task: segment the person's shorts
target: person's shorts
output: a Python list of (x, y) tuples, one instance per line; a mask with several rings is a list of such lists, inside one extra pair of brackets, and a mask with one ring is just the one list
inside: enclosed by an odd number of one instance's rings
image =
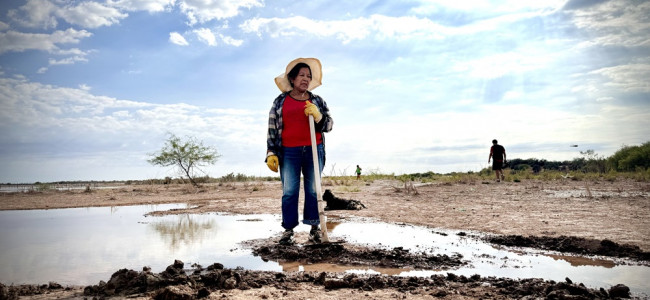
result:
[(502, 170), (503, 166), (503, 161), (493, 160), (492, 170)]

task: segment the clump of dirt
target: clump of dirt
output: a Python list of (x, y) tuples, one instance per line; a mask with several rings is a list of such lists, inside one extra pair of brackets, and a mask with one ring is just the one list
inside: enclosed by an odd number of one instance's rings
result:
[(445, 254), (441, 255), (431, 255), (423, 253), (412, 253), (408, 250), (401, 247), (397, 247), (390, 250), (378, 249), (349, 249), (338, 243), (330, 243), (306, 245), (282, 245), (272, 242), (257, 246), (252, 249), (253, 254), (261, 257), (264, 261), (274, 260), (299, 261), (309, 263), (334, 263), (348, 265), (362, 265), (393, 268), (402, 268), (411, 267), (417, 269), (446, 269), (456, 267), (467, 264), (467, 262), (462, 260), (462, 255), (456, 254), (449, 256)]
[(539, 236), (505, 235), (503, 236), (488, 236), (484, 238), (487, 242), (495, 244), (507, 246), (536, 248), (538, 249), (572, 253), (583, 255), (597, 255), (624, 258), (629, 258), (645, 262), (650, 262), (650, 252), (644, 252), (637, 246), (626, 244), (619, 244), (607, 239), (601, 240), (567, 236), (551, 237)]
[(146, 267), (140, 272), (124, 269), (115, 272), (107, 284), (102, 281), (97, 285), (87, 286), (83, 294), (88, 297), (146, 297), (156, 299), (192, 299), (209, 297), (213, 293), (229, 290), (248, 290), (268, 287), (288, 291), (304, 288), (304, 285), (321, 286), (325, 292), (331, 293), (343, 289), (352, 289), (364, 291), (372, 291), (388, 289), (411, 295), (425, 295), (437, 297), (444, 297), (448, 295), (461, 295), (469, 297), (494, 298), (535, 298), (542, 297), (548, 299), (607, 299), (611, 297), (629, 297), (629, 288), (623, 285), (617, 285), (608, 289), (590, 289), (581, 284), (576, 284), (567, 278), (565, 282), (546, 281), (541, 279), (526, 279), (518, 280), (505, 278), (483, 277), (476, 275), (469, 277), (452, 274), (442, 275), (433, 275), (429, 277), (408, 277), (377, 275), (367, 275), (308, 272), (285, 273), (262, 271), (249, 271), (241, 269), (224, 269), (221, 264), (214, 264), (206, 269), (195, 265), (195, 270), (185, 270), (182, 262), (177, 260), (164, 271), (158, 274), (151, 273)]
[(40, 295), (49, 294), (58, 291), (62, 291), (66, 290), (69, 291), (73, 289), (72, 287), (65, 287), (55, 282), (49, 282), (48, 284), (36, 285), (16, 285), (6, 286), (0, 282), (0, 299), (19, 299), (19, 297), (36, 295)]

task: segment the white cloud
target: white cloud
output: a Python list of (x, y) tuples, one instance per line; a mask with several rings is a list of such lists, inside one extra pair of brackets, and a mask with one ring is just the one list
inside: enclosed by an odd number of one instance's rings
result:
[(429, 0), (425, 1), (420, 1), (419, 5), (411, 9), (412, 12), (420, 14), (428, 14), (439, 13), (446, 10), (466, 12), (476, 15), (484, 15), (499, 14), (523, 11), (551, 11), (559, 9), (563, 6), (566, 0), (532, 1), (508, 0)]
[(62, 44), (74, 44), (79, 43), (80, 40), (91, 36), (92, 34), (85, 30), (77, 30), (70, 28), (64, 31), (58, 30), (50, 34), (36, 33), (25, 33), (13, 31), (3, 32), (0, 33), (0, 54), (11, 51), (20, 52), (27, 50), (41, 50), (51, 52), (55, 52), (60, 51), (57, 45)]
[(10, 28), (8, 24), (4, 22), (0, 21), (0, 31), (2, 31), (6, 30)]
[(69, 23), (79, 25), (88, 28), (95, 28), (103, 26), (110, 26), (119, 23), (120, 20), (126, 18), (128, 14), (120, 12), (118, 9), (95, 2), (83, 2), (76, 6), (67, 6), (62, 8), (58, 11), (57, 15)]
[(172, 8), (176, 0), (108, 0), (107, 3), (108, 5), (121, 8), (128, 11), (138, 11), (159, 12), (166, 11)]
[(646, 63), (647, 64), (630, 64), (604, 68), (594, 71), (591, 73), (603, 75), (610, 79), (605, 85), (611, 88), (614, 88), (621, 91), (631, 92), (650, 93), (650, 84), (648, 84), (648, 78), (650, 78), (650, 64)]
[(67, 5), (59, 6), (48, 0), (28, 0), (26, 4), (16, 9), (9, 10), (8, 16), (17, 22), (27, 27), (55, 28), (58, 23), (57, 19), (61, 19), (71, 24), (77, 25), (88, 28), (94, 28), (104, 26), (109, 26), (118, 23), (121, 19), (126, 18), (129, 14), (122, 13), (116, 8), (95, 2), (83, 2), (77, 5)]
[(235, 39), (229, 36), (225, 36), (221, 34), (220, 33), (220, 38), (225, 44), (238, 47), (242, 45), (243, 44), (243, 40)]
[(206, 28), (201, 28), (193, 31), (197, 36), (199, 40), (209, 45), (210, 46), (215, 46), (217, 45), (215, 36), (210, 29)]
[(288, 36), (307, 35), (313, 35), (317, 37), (333, 37), (340, 40), (345, 44), (352, 41), (373, 38), (378, 40), (389, 39), (403, 40), (407, 39), (428, 40), (441, 39), (453, 34), (466, 34), (474, 32), (478, 29), (488, 30), (477, 25), (475, 30), (461, 30), (443, 26), (429, 19), (409, 16), (394, 17), (374, 14), (370, 16), (347, 20), (325, 21), (315, 20), (300, 16), (285, 18), (256, 18), (248, 20), (239, 26), (245, 33), (254, 33), (260, 36), (267, 34), (274, 38)]
[(243, 8), (264, 7), (263, 1), (259, 0), (224, 0), (216, 1), (194, 0), (182, 0), (179, 4), (181, 10), (188, 17), (190, 25), (193, 25), (197, 23), (204, 23), (213, 20), (218, 20), (233, 17), (239, 14), (239, 9)]
[(650, 31), (650, 21), (647, 16), (650, 15), (650, 2), (646, 1), (610, 1), (584, 9), (572, 11), (574, 15), (574, 22), (577, 27), (589, 29), (597, 36), (590, 40), (590, 44), (633, 47), (638, 46), (646, 47), (650, 46), (650, 40), (647, 38)]
[(474, 77), (488, 79), (501, 77), (510, 74), (520, 74), (545, 68), (552, 62), (553, 55), (546, 53), (536, 53), (532, 52), (507, 52), (499, 53), (477, 58), (478, 59), (460, 61), (453, 66), (454, 70), (465, 73)]
[(27, 0), (26, 4), (16, 9), (12, 9), (8, 11), (7, 15), (18, 23), (28, 27), (54, 28), (58, 25), (55, 14), (58, 9), (56, 5), (49, 1), (45, 0)]
[(77, 62), (87, 62), (88, 60), (87, 58), (80, 56), (72, 56), (74, 57), (70, 57), (62, 59), (57, 60), (55, 59), (49, 59), (49, 65), (64, 65), (73, 64)]
[[(160, 148), (168, 131), (181, 136), (193, 136), (209, 145), (215, 146), (231, 166), (225, 168), (221, 160), (218, 167), (205, 169), (213, 176), (219, 176), (231, 172), (246, 172), (234, 166), (249, 163), (252, 157), (264, 157), (264, 141), (266, 109), (256, 110), (234, 109), (211, 109), (188, 104), (156, 104), (119, 99), (90, 93), (90, 88), (84, 85), (77, 88), (65, 88), (31, 82), (23, 78), (14, 79), (0, 77), (0, 93), (3, 97), (3, 108), (0, 112), (0, 131), (8, 133), (0, 136), (4, 158), (11, 156), (14, 167), (26, 173), (38, 172), (35, 180), (45, 181), (66, 179), (72, 173), (65, 171), (66, 167), (84, 157), (92, 157), (94, 162), (77, 170), (85, 174), (86, 178), (76, 179), (104, 178), (95, 165), (113, 164), (116, 156), (129, 161), (125, 165), (142, 165), (146, 167), (147, 154)], [(58, 170), (53, 178), (41, 178), (42, 173), (27, 163), (36, 159), (50, 160), (54, 159), (59, 163), (51, 165)], [(137, 174), (128, 172), (120, 175), (110, 175), (106, 180), (117, 179), (136, 179), (154, 175), (142, 170)], [(13, 175), (3, 181), (18, 180)], [(160, 170), (149, 166), (155, 173)], [(260, 161), (259, 170), (265, 165)]]
[(169, 35), (169, 41), (174, 44), (182, 46), (186, 46), (189, 45), (189, 44), (183, 36), (177, 32), (171, 32)]

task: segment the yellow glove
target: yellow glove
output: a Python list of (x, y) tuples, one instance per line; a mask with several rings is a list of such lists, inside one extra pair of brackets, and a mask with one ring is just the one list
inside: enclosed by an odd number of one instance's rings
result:
[(317, 123), (321, 121), (322, 117), (322, 115), (318, 108), (315, 104), (308, 102), (307, 102), (305, 106), (305, 110), (304, 111), (306, 116), (312, 115)]
[(278, 168), (279, 162), (278, 157), (275, 155), (271, 155), (267, 157), (267, 162), (266, 160), (267, 165), (271, 171), (276, 172), (278, 172)]

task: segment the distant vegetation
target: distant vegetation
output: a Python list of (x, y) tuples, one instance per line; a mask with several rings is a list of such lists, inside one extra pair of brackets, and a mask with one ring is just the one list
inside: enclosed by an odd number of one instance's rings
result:
[[(551, 161), (536, 158), (522, 159), (517, 158), (508, 160), (509, 165), (505, 172), (507, 181), (517, 182), (526, 179), (554, 180), (559, 179), (581, 180), (594, 179), (615, 180), (619, 178), (625, 178), (642, 181), (650, 181), (650, 141), (638, 146), (624, 146), (611, 156), (606, 158), (596, 153), (592, 150), (580, 151), (581, 157), (568, 161)], [(403, 175), (383, 174), (378, 170), (368, 170), (361, 178), (361, 182), (386, 179), (406, 181), (415, 181), (428, 182), (433, 181), (458, 182), (491, 181), (494, 177), (491, 167), (475, 172), (455, 172), (443, 174), (432, 172), (404, 174)], [(47, 183), (35, 182), (38, 190), (46, 190), (62, 184), (90, 186), (123, 184), (128, 185), (155, 184), (185, 184), (189, 181), (181, 177), (177, 178), (166, 177), (162, 179), (134, 180), (122, 181), (64, 181)], [(281, 180), (278, 176), (259, 177), (242, 174), (230, 173), (218, 178), (214, 178), (207, 176), (193, 178), (196, 183), (205, 184), (215, 183), (220, 184), (235, 182), (274, 181)], [(329, 174), (324, 174), (323, 185), (353, 185), (356, 180), (356, 176)]]
[[(506, 168), (507, 180), (517, 182), (523, 179), (539, 179), (543, 180), (566, 179), (574, 180), (601, 179), (613, 181), (619, 178), (627, 178), (642, 181), (650, 181), (650, 141), (638, 146), (624, 146), (613, 155), (606, 158), (598, 154), (593, 150), (580, 151), (581, 157), (568, 161), (551, 161), (533, 158), (525, 159), (516, 158), (508, 160), (508, 167)], [(416, 173), (400, 175), (389, 174), (388, 175), (373, 171), (361, 177), (365, 180), (394, 179), (426, 182), (431, 181), (465, 182), (491, 180), (495, 177), (490, 166), (477, 172), (455, 172), (444, 174), (435, 173), (431, 171), (423, 173)], [(347, 176), (334, 176), (328, 178), (335, 183), (343, 183)]]

